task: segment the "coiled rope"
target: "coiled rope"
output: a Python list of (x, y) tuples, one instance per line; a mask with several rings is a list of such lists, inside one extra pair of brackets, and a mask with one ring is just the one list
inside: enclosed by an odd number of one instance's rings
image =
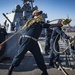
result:
[(55, 39), (53, 46), (55, 52), (59, 54), (64, 53), (66, 51), (67, 51), (71, 44), (73, 44), (75, 41), (75, 40), (72, 40), (66, 48), (67, 49), (61, 50), (63, 51), (58, 51), (55, 49), (55, 45), (58, 35), (57, 36)]

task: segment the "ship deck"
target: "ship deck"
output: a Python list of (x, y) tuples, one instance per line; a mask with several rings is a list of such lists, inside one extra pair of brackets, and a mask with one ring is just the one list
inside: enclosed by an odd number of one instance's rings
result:
[[(20, 65), (16, 68), (14, 70), (12, 75), (41, 75), (42, 72), (39, 70), (34, 59), (34, 58), (31, 53), (27, 53), (25, 56), (25, 57), (22, 61)], [(45, 63), (47, 67), (47, 72), (48, 70), (49, 75), (67, 75), (62, 72), (64, 71), (62, 71), (57, 69), (49, 66), (49, 57), (44, 55), (43, 54), (45, 61)], [(9, 66), (11, 65), (12, 59), (10, 60), (4, 61), (0, 63), (0, 75), (7, 75)], [(65, 71), (69, 74), (68, 75), (75, 75), (75, 63), (74, 65), (75, 61), (74, 60), (70, 60), (69, 63), (71, 61), (71, 65), (70, 66), (66, 65), (66, 61), (64, 61), (62, 62), (62, 66), (65, 67)], [(60, 58), (65, 58), (63, 56)]]
[[(61, 70), (55, 69), (57, 68), (51, 67), (49, 65), (49, 56), (45, 55), (44, 52), (45, 51), (43, 51), (42, 52), (43, 56), (45, 61), (45, 63), (47, 67), (47, 72), (48, 70), (49, 75), (75, 75), (75, 59), (72, 58), (71, 55), (69, 55), (65, 56), (67, 55), (61, 54), (60, 57), (62, 61), (61, 63), (63, 68), (64, 68), (64, 70), (69, 74), (63, 74), (65, 73)], [(34, 58), (32, 54), (29, 52), (28, 51), (21, 63), (17, 68), (15, 68), (12, 75), (41, 75), (42, 71), (41, 73), (41, 69), (40, 71), (39, 68), (38, 68)], [(7, 75), (9, 66), (10, 66), (12, 61), (12, 57), (11, 56), (10, 60), (5, 60), (1, 62), (0, 63), (0, 75)], [(45, 38), (41, 38), (40, 41), (40, 45), (41, 43), (42, 49), (44, 50)], [(63, 47), (63, 43), (61, 41), (61, 43)], [(66, 58), (67, 57), (67, 60)]]

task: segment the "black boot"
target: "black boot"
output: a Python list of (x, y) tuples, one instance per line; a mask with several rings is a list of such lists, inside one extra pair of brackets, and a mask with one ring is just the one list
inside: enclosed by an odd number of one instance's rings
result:
[(11, 75), (14, 68), (15, 67), (11, 65), (9, 68), (8, 75)]
[(42, 71), (44, 72), (40, 75), (48, 75), (47, 71)]

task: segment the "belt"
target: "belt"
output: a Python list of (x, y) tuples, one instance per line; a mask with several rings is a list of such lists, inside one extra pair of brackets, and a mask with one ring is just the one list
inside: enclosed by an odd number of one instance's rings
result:
[(34, 41), (38, 41), (38, 40), (30, 36), (26, 35), (22, 35), (22, 37), (25, 37), (33, 39)]

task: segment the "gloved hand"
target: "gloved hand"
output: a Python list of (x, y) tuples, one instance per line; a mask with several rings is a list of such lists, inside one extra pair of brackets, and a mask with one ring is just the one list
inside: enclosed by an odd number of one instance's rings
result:
[(70, 23), (72, 20), (70, 19), (66, 19), (61, 22), (62, 25), (66, 25)]
[(74, 36), (70, 36), (69, 40), (71, 41), (69, 42), (73, 44), (75, 41)]

